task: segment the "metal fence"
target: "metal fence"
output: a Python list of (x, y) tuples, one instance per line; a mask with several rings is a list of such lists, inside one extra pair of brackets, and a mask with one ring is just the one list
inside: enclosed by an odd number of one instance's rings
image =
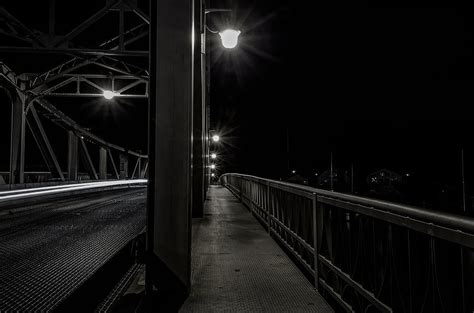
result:
[(239, 174), (226, 174), (220, 177), (221, 183), (234, 193), (267, 228), (270, 234), (290, 252), (304, 269), (314, 277), (314, 284), (323, 295), (338, 304), (340, 308), (348, 312), (474, 312), (474, 219), (466, 217), (345, 194)]

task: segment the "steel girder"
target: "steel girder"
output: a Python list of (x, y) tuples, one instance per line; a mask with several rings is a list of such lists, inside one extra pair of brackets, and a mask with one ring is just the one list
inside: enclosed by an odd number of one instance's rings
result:
[[(104, 6), (71, 30), (65, 31), (58, 37), (55, 19), (55, 1), (50, 1), (49, 34), (29, 27), (18, 19), (5, 8), (0, 6), (0, 34), (23, 42), (25, 46), (13, 45), (0, 45), (0, 52), (4, 52), (25, 53), (29, 52), (38, 53), (52, 53), (61, 54), (65, 53), (77, 55), (104, 55), (127, 56), (148, 57), (148, 50), (127, 49), (127, 46), (147, 36), (150, 19), (148, 15), (137, 7), (137, 5), (131, 1), (125, 0), (108, 0)], [(119, 16), (117, 36), (107, 40), (92, 47), (82, 44), (78, 38), (82, 34), (94, 24), (100, 22), (110, 11), (119, 11)], [(135, 25), (126, 30), (124, 20), (125, 14), (132, 14), (136, 16), (141, 20), (140, 24)]]

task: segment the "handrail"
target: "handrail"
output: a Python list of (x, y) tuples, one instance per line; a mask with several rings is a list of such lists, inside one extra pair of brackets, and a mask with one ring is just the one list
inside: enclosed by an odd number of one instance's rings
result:
[(221, 176), (225, 177), (230, 175), (234, 176), (262, 182), (269, 182), (278, 186), (284, 186), (316, 195), (348, 202), (393, 213), (414, 219), (418, 219), (430, 223), (449, 228), (455, 231), (459, 230), (468, 232), (474, 234), (474, 218), (433, 210), (426, 209), (387, 201), (368, 198), (315, 188), (291, 183), (268, 179), (258, 177), (244, 174), (229, 173)]
[(305, 272), (313, 276), (316, 288), (347, 312), (413, 312), (417, 311), (442, 312), (474, 312), (474, 304), (471, 296), (474, 283), (474, 218), (405, 205), (320, 189), (243, 174), (229, 173), (220, 177), (220, 183), (233, 192), (270, 233), (294, 258)]

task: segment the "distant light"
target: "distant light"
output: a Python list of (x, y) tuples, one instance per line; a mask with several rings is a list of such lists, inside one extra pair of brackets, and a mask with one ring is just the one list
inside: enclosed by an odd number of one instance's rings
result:
[(236, 30), (231, 29), (227, 29), (219, 33), (219, 34), (221, 38), (222, 44), (224, 48), (231, 49), (236, 47), (238, 43), (238, 38), (241, 32)]
[(82, 136), (79, 137), (82, 139), (84, 139), (84, 137)]
[(215, 169), (216, 167), (215, 163), (214, 165), (213, 163), (211, 166), (211, 169)]
[(405, 175), (406, 177), (410, 177), (411, 176), (410, 173), (406, 173)]
[(316, 176), (318, 176), (318, 173), (313, 174)]
[(212, 159), (216, 159), (217, 158), (217, 154), (216, 153), (212, 153), (211, 156)]
[(211, 177), (215, 177), (215, 173), (213, 173), (212, 172)]
[(296, 170), (292, 170), (292, 173), (295, 174), (296, 172)]
[(214, 142), (218, 142), (220, 139), (221, 138), (217, 135), (213, 135), (212, 138), (212, 139)]
[(115, 92), (108, 90), (104, 90), (103, 95), (105, 99), (110, 100), (114, 98), (117, 94)]

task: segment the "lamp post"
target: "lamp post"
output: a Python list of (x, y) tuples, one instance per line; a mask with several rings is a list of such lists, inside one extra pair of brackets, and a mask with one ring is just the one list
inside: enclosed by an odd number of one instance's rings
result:
[(193, 199), (193, 217), (203, 217), (203, 212), (204, 202), (211, 179), (210, 163), (210, 145), (218, 141), (219, 137), (214, 141), (209, 141), (210, 127), (210, 99), (209, 95), (210, 83), (210, 55), (207, 48), (208, 44), (207, 39), (208, 33), (215, 34), (221, 38), (222, 45), (226, 49), (230, 49), (237, 46), (240, 31), (229, 29), (224, 30), (220, 32), (210, 29), (207, 24), (207, 18), (208, 14), (219, 12), (232, 12), (228, 9), (207, 9), (205, 0), (196, 0), (194, 10), (194, 19), (195, 23), (193, 36), (194, 40), (194, 71), (193, 132), (193, 189), (192, 193)]

